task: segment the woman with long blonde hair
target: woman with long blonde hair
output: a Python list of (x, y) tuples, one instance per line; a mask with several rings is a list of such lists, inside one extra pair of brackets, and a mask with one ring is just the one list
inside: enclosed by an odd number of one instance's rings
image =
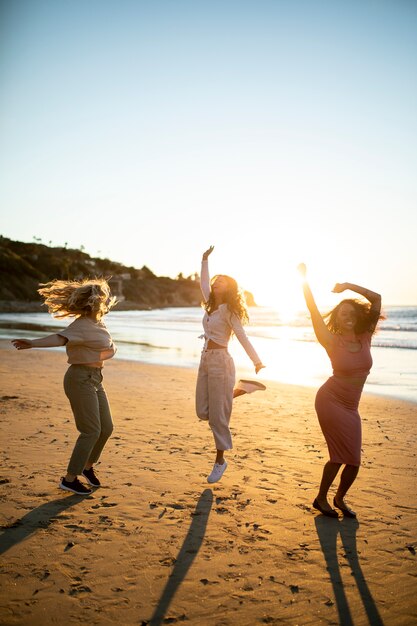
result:
[(51, 314), (58, 319), (75, 317), (74, 321), (65, 329), (57, 333), (38, 339), (15, 339), (11, 341), (18, 350), (65, 346), (70, 366), (64, 376), (64, 388), (73, 412), (77, 429), (80, 433), (72, 453), (65, 476), (61, 478), (59, 487), (64, 490), (83, 495), (93, 492), (80, 481), (78, 476), (82, 475), (91, 487), (100, 487), (100, 482), (93, 468), (113, 430), (111, 413), (105, 390), (102, 384), (103, 379), (102, 370), (104, 361), (113, 357), (116, 351), (113, 341), (102, 319), (115, 303), (116, 299), (111, 296), (109, 285), (103, 278), (79, 280), (55, 280), (41, 286), (38, 291)]
[(216, 448), (216, 457), (212, 471), (206, 480), (210, 483), (218, 482), (228, 466), (223, 453), (232, 448), (232, 439), (229, 426), (232, 408), (233, 397), (259, 389), (265, 389), (265, 385), (247, 380), (234, 391), (235, 377), (235, 368), (233, 360), (227, 350), (228, 342), (233, 332), (254, 364), (256, 374), (265, 367), (246, 335), (242, 324), (248, 321), (247, 309), (242, 295), (235, 280), (227, 275), (216, 275), (210, 282), (208, 263), (208, 258), (214, 247), (212, 246), (203, 253), (200, 285), (204, 301), (203, 305), (205, 312), (203, 323), (205, 343), (200, 362), (196, 390), (196, 412), (199, 419), (208, 420), (214, 437)]

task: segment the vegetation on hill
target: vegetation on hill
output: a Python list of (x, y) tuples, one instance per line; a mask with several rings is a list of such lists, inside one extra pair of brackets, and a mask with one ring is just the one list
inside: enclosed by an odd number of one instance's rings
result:
[[(32, 243), (19, 242), (0, 236), (0, 310), (40, 310), (41, 301), (37, 291), (39, 284), (55, 279), (76, 279), (103, 276), (109, 280), (112, 291), (119, 300), (118, 309), (137, 309), (158, 308), (172, 306), (198, 306), (202, 300), (197, 274), (184, 278), (181, 273), (176, 279), (156, 276), (150, 269), (145, 266), (139, 269), (109, 260), (91, 256), (81, 249), (47, 246), (37, 239)], [(248, 304), (254, 304), (251, 294), (247, 293)]]

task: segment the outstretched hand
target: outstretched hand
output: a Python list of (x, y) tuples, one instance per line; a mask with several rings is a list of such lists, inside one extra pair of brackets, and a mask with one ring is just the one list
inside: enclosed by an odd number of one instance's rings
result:
[(340, 293), (346, 290), (347, 288), (347, 284), (345, 283), (336, 283), (332, 290), (333, 293)]
[(210, 255), (214, 249), (214, 246), (210, 246), (203, 254), (203, 260), (207, 260)]
[(297, 269), (300, 274), (303, 278), (305, 278), (307, 274), (307, 268), (305, 264), (304, 263), (300, 263), (297, 267)]
[(32, 342), (31, 340), (23, 339), (15, 339), (10, 342), (14, 345), (15, 349), (21, 350), (28, 349), (32, 348)]

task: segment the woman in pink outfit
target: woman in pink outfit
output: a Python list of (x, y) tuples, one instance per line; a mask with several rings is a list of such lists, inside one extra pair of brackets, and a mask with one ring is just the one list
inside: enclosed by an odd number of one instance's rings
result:
[(315, 406), (321, 428), (327, 443), (330, 459), (325, 465), (318, 494), (312, 506), (325, 515), (337, 518), (337, 513), (328, 503), (327, 494), (341, 466), (345, 466), (342, 472), (339, 486), (332, 503), (347, 516), (356, 518), (356, 513), (345, 504), (344, 498), (357, 476), (361, 460), (361, 422), (358, 407), (363, 387), (372, 365), (372, 359), (370, 351), (371, 340), (380, 316), (381, 295), (352, 283), (336, 283), (333, 293), (340, 293), (346, 290), (354, 291), (367, 299), (368, 303), (353, 299), (344, 299), (326, 316), (327, 324), (323, 319), (317, 307), (306, 278), (306, 265), (302, 264), (298, 268), (304, 279), (303, 288), (305, 298), (317, 339), (326, 350), (333, 366), (333, 375), (317, 392)]

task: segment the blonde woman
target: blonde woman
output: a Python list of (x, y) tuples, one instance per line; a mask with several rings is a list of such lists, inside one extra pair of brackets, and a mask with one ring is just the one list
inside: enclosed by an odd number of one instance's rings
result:
[(12, 339), (13, 344), (18, 350), (65, 346), (70, 366), (64, 376), (64, 389), (69, 401), (74, 415), (76, 427), (80, 433), (72, 453), (65, 477), (62, 477), (59, 487), (64, 490), (83, 495), (93, 492), (80, 481), (78, 476), (82, 475), (91, 487), (100, 487), (100, 482), (95, 473), (94, 465), (98, 460), (105, 445), (113, 430), (113, 425), (109, 404), (102, 383), (103, 379), (102, 370), (104, 361), (113, 357), (116, 351), (111, 337), (102, 319), (116, 301), (111, 295), (107, 282), (103, 279), (71, 281), (55, 280), (42, 286), (38, 291), (43, 298), (49, 312), (56, 318), (76, 317), (74, 321), (65, 329), (49, 336), (33, 340), (23, 339)]
[(234, 362), (227, 349), (228, 343), (232, 333), (236, 335), (254, 365), (257, 374), (264, 366), (246, 335), (242, 323), (249, 321), (245, 303), (235, 280), (229, 276), (217, 275), (210, 281), (208, 265), (208, 258), (213, 250), (212, 246), (203, 254), (201, 272), (201, 289), (204, 301), (203, 305), (205, 312), (203, 323), (205, 343), (200, 362), (196, 390), (196, 412), (199, 419), (208, 420), (214, 437), (216, 448), (216, 456), (213, 469), (207, 479), (209, 483), (218, 482), (228, 466), (223, 453), (232, 447), (232, 439), (229, 427), (233, 398), (244, 393), (249, 393), (257, 388), (266, 389), (262, 384), (246, 380), (247, 385), (242, 385), (234, 391), (235, 375)]

